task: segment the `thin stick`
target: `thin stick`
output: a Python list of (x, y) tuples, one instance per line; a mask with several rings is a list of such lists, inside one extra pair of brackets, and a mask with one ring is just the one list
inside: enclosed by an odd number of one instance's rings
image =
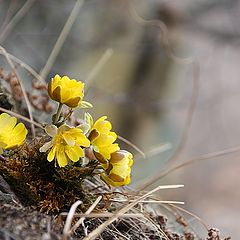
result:
[[(199, 81), (200, 83), (199, 74), (200, 70), (199, 69), (199, 65), (196, 61), (192, 63), (193, 69), (193, 80), (192, 91), (191, 102), (188, 111), (186, 120), (184, 125), (183, 134), (180, 142), (176, 150), (173, 155), (173, 156), (170, 157), (169, 162), (172, 162), (172, 160), (177, 160), (181, 154), (183, 149), (185, 148), (189, 136), (190, 130), (190, 128), (192, 124), (194, 112), (195, 110), (198, 97), (199, 93)], [(157, 173), (157, 174), (148, 180), (147, 181), (141, 189), (144, 189), (151, 185), (155, 182), (159, 180), (158, 179), (160, 173)]]
[[(145, 158), (149, 158), (157, 155), (163, 152), (170, 150), (172, 148), (172, 144), (170, 143), (166, 143), (164, 144), (159, 144), (159, 145), (154, 147), (150, 150), (144, 153), (145, 154)], [(141, 156), (137, 157), (135, 157), (135, 160), (137, 160), (141, 159)]]
[(8, 8), (6, 12), (4, 21), (3, 21), (1, 26), (0, 28), (0, 32), (2, 32), (2, 31), (6, 26), (10, 20), (12, 16), (11, 17), (11, 12), (15, 10), (16, 6), (15, 7), (16, 3), (16, 2), (12, 0), (11, 1)]
[[(27, 64), (23, 62), (23, 61), (18, 58), (14, 56), (9, 53), (8, 54), (9, 58), (13, 61), (18, 64), (26, 70), (33, 76), (43, 84), (46, 84), (44, 79), (31, 67)], [(0, 54), (3, 55), (4, 55), (4, 54), (0, 48)]]
[(205, 154), (198, 157), (192, 159), (181, 164), (175, 166), (167, 170), (161, 174), (157, 176), (156, 176), (148, 182), (142, 186), (141, 187), (141, 191), (145, 190), (148, 187), (153, 183), (154, 183), (171, 173), (181, 168), (192, 164), (200, 161), (204, 161), (209, 159), (227, 155), (230, 154), (240, 152), (240, 146), (238, 146), (236, 147), (227, 149), (216, 152)]
[(122, 215), (133, 207), (141, 201), (148, 197), (150, 195), (162, 189), (167, 189), (180, 188), (184, 186), (185, 185), (166, 185), (164, 186), (159, 186), (150, 191), (142, 196), (138, 198), (131, 203), (130, 203), (118, 211), (117, 211), (116, 215), (106, 221), (100, 225), (94, 230), (86, 237), (85, 236), (84, 240), (94, 240), (97, 236), (103, 232), (106, 227), (116, 220), (117, 220), (119, 215)]
[(75, 202), (71, 207), (67, 216), (67, 218), (64, 226), (63, 233), (63, 240), (66, 240), (68, 237), (68, 233), (71, 227), (71, 224), (73, 220), (75, 212), (77, 208), (81, 203), (82, 205), (82, 201), (79, 200)]
[(146, 157), (145, 153), (141, 150), (134, 144), (128, 140), (123, 137), (118, 135), (118, 139), (127, 144), (137, 151), (143, 158), (147, 158)]
[(100, 71), (106, 63), (109, 60), (113, 53), (113, 49), (109, 48), (104, 52), (104, 53), (92, 70), (90, 72), (87, 77), (85, 81), (85, 89), (87, 90), (92, 82), (96, 76)]
[(84, 0), (77, 0), (76, 4), (75, 5), (72, 10), (72, 11), (67, 20), (56, 42), (48, 59), (45, 65), (42, 70), (41, 69), (40, 76), (45, 80), (50, 71), (61, 49), (71, 29), (73, 24), (75, 21), (82, 6), (84, 2)]
[(175, 208), (185, 213), (186, 213), (191, 216), (198, 220), (204, 227), (207, 231), (209, 229), (208, 227), (201, 218), (194, 214), (188, 211), (181, 207), (177, 206), (174, 204), (168, 204), (173, 208)]
[[(162, 206), (163, 207), (176, 216), (176, 217), (179, 216), (183, 217), (180, 213), (175, 210), (174, 212), (174, 208), (183, 212), (186, 213), (192, 217), (196, 218), (204, 227), (204, 229), (205, 227), (207, 231), (208, 229), (208, 227), (207, 226), (201, 218), (194, 214), (188, 211), (183, 208), (172, 203), (168, 203), (170, 204), (165, 205), (167, 204), (161, 204)], [(153, 198), (151, 199), (157, 200), (161, 200), (157, 197), (155, 196), (150, 198)], [(183, 219), (187, 221), (185, 218)]]
[[(112, 217), (117, 215), (116, 214), (110, 213), (88, 213), (90, 214), (85, 213), (83, 214), (79, 213), (75, 213), (74, 216), (74, 217), (91, 218), (108, 218)], [(124, 215), (119, 215), (119, 218), (136, 218), (143, 217), (143, 215), (141, 214), (122, 214)], [(62, 213), (59, 215), (63, 216), (67, 216), (69, 214), (67, 213)]]
[[(26, 103), (29, 116), (30, 120), (33, 122), (33, 118), (31, 105), (29, 100), (27, 94), (26, 90), (22, 81), (18, 74), (12, 61), (9, 57), (8, 54), (5, 49), (1, 46), (0, 45), (0, 49), (3, 53), (6, 58), (6, 59), (12, 70), (17, 80), (20, 85), (24, 98)], [(32, 124), (31, 122), (31, 128), (33, 137), (35, 137), (35, 128), (33, 123)]]
[[(142, 200), (144, 201), (139, 201), (139, 203), (151, 203), (166, 204), (177, 204), (184, 205), (184, 202), (180, 201), (172, 201), (164, 200), (166, 201), (162, 200)], [(111, 199), (108, 201), (117, 202), (132, 202), (135, 200), (121, 199)]]
[(26, 14), (32, 6), (35, 1), (36, 0), (29, 0), (25, 2), (25, 3), (19, 10), (6, 26), (1, 32), (0, 37), (0, 43), (3, 43), (8, 36), (9, 34), (16, 25)]
[(31, 119), (25, 117), (10, 110), (5, 109), (1, 107), (0, 106), (0, 111), (7, 113), (16, 117), (17, 118), (18, 118), (30, 123), (31, 124), (33, 124), (38, 127), (42, 129), (44, 129), (42, 125), (34, 121), (29, 120)]
[[(88, 215), (91, 213), (100, 201), (102, 198), (102, 196), (99, 196), (90, 207), (86, 212), (85, 214)], [(85, 219), (85, 217), (81, 217), (77, 222), (71, 229), (68, 234), (71, 235), (80, 225), (81, 224), (82, 224)]]

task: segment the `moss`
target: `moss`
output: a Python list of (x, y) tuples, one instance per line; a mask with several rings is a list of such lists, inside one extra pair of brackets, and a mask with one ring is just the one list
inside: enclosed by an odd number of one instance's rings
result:
[(91, 203), (93, 196), (82, 189), (82, 180), (92, 175), (92, 173), (96, 166), (95, 161), (91, 162), (85, 167), (79, 166), (79, 163), (71, 165), (66, 168), (55, 167), (53, 162), (49, 163), (46, 159), (46, 155), (39, 152), (39, 148), (44, 144), (45, 140), (44, 138), (38, 138), (30, 143), (26, 143), (21, 147), (17, 149), (9, 151), (4, 157), (0, 159), (0, 173), (12, 188), (14, 192), (24, 206), (34, 205), (38, 210), (50, 213), (54, 213), (67, 210), (75, 201), (80, 200), (84, 202), (83, 206), (87, 209)]

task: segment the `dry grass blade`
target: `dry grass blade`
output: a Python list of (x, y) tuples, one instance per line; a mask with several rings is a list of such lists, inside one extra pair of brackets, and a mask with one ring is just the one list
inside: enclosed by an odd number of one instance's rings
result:
[[(145, 154), (145, 158), (149, 158), (155, 156), (156, 156), (161, 153), (169, 150), (172, 148), (172, 144), (170, 143), (164, 143), (166, 144), (161, 144), (152, 148), (152, 149), (144, 153)], [(139, 157), (135, 157), (135, 161), (141, 159), (140, 155)]]
[[(183, 133), (181, 138), (180, 143), (177, 148), (173, 155), (168, 161), (168, 162), (172, 162), (172, 160), (174, 160), (178, 159), (181, 154), (183, 149), (184, 149), (188, 139), (191, 125), (192, 125), (192, 123), (194, 112), (196, 105), (199, 93), (199, 80), (200, 82), (199, 75), (199, 65), (196, 61), (192, 63), (193, 71), (193, 76), (192, 93), (191, 100), (186, 118), (186, 120), (184, 124)], [(158, 180), (160, 173), (158, 173), (145, 183), (143, 189), (151, 185)]]
[(82, 201), (78, 200), (78, 201), (74, 203), (71, 207), (67, 216), (67, 218), (64, 226), (63, 233), (63, 240), (67, 240), (68, 238), (68, 234), (70, 230), (73, 218), (74, 218), (74, 215), (77, 208), (81, 203), (82, 205)]
[(173, 208), (175, 208), (185, 213), (186, 213), (196, 219), (203, 225), (206, 230), (207, 230), (209, 229), (205, 222), (199, 217), (197, 215), (190, 212), (181, 207), (177, 206), (174, 204), (168, 204)]
[(117, 220), (119, 216), (121, 216), (132, 208), (141, 201), (148, 197), (150, 195), (160, 190), (165, 189), (181, 188), (185, 185), (166, 185), (164, 186), (159, 186), (150, 191), (142, 196), (141, 196), (118, 211), (117, 212), (114, 216), (103, 223), (94, 230), (86, 237), (85, 236), (84, 240), (91, 240), (95, 239), (98, 235), (102, 233), (106, 227), (116, 220)]
[[(166, 204), (177, 204), (184, 205), (184, 202), (180, 201), (176, 201), (162, 200), (142, 200), (144, 201), (139, 201), (139, 203), (151, 203)], [(111, 199), (108, 201), (117, 202), (132, 202), (135, 200), (119, 199)]]
[[(27, 95), (27, 93), (25, 89), (24, 85), (16, 70), (14, 65), (12, 61), (8, 55), (7, 51), (1, 46), (0, 45), (0, 49), (3, 53), (15, 76), (17, 80), (20, 85), (24, 98), (26, 103), (29, 116), (29, 117), (32, 123), (33, 122), (33, 118), (31, 105)], [(31, 123), (31, 128), (33, 137), (35, 137), (35, 130), (34, 125), (35, 124)]]
[(71, 13), (62, 30), (56, 42), (48, 59), (43, 69), (41, 70), (40, 74), (43, 79), (45, 79), (50, 71), (66, 39), (71, 29), (73, 24), (76, 19), (81, 8), (84, 2), (84, 0), (77, 0), (77, 1)]
[[(115, 214), (111, 213), (92, 213), (86, 214), (88, 213), (81, 214), (76, 213), (75, 212), (74, 217), (89, 218), (109, 218), (115, 216)], [(143, 215), (141, 214), (124, 214), (118, 217), (121, 218), (136, 218), (143, 217)], [(69, 214), (67, 213), (61, 213), (61, 216), (66, 216)]]
[(159, 239), (163, 239), (160, 237), (164, 236), (166, 240), (172, 240), (170, 239), (169, 239), (165, 232), (161, 229), (161, 227), (157, 224), (146, 214), (145, 213), (145, 218), (149, 221), (154, 228), (161, 233), (162, 236), (158, 236), (161, 238)]
[(24, 4), (20, 9), (10, 21), (1, 32), (0, 37), (0, 43), (4, 42), (6, 38), (7, 38), (9, 34), (17, 23), (21, 20), (21, 18), (25, 16), (25, 15), (29, 10), (32, 6), (35, 1), (36, 0), (29, 0), (24, 3)]
[(6, 26), (11, 19), (12, 17), (12, 13), (15, 9), (15, 3), (14, 1), (10, 1), (10, 3), (6, 12), (5, 17), (1, 24), (0, 31), (0, 32), (4, 31), (2, 30), (5, 29)]
[(141, 186), (141, 191), (145, 190), (146, 188), (150, 186), (154, 183), (171, 173), (186, 166), (190, 165), (197, 162), (206, 160), (230, 154), (240, 152), (240, 146), (232, 148), (231, 148), (216, 152), (212, 153), (205, 154), (198, 157), (192, 159), (183, 163), (173, 167), (167, 170), (161, 174), (157, 176), (153, 176), (155, 177), (149, 181)]
[[(102, 198), (102, 196), (99, 196), (90, 207), (86, 212), (85, 214), (88, 215), (91, 213), (100, 201)], [(85, 218), (86, 217), (81, 217), (77, 222), (71, 229), (68, 234), (70, 236), (83, 222)]]
[(118, 139), (127, 144), (134, 149), (140, 154), (142, 154), (140, 155), (144, 158), (146, 158), (146, 156), (144, 152), (134, 144), (128, 140), (123, 137), (122, 137), (118, 135)]
[[(9, 53), (8, 52), (8, 57), (13, 61), (18, 64), (27, 71), (34, 77), (38, 80), (43, 84), (46, 84), (44, 79), (31, 67), (27, 64), (18, 58), (14, 56)], [(0, 54), (3, 55), (5, 54), (1, 51), (1, 50), (0, 48)]]
[(112, 55), (113, 54), (113, 50), (110, 48), (108, 49), (107, 49), (97, 63), (94, 67), (90, 72), (88, 75), (88, 76), (85, 81), (85, 86), (86, 92), (87, 90), (97, 74), (98, 74), (103, 67), (110, 58)]
[(18, 118), (30, 123), (31, 124), (33, 124), (38, 127), (42, 129), (44, 129), (42, 125), (34, 121), (29, 120), (31, 119), (25, 117), (10, 110), (5, 109), (1, 107), (0, 106), (0, 111), (7, 113), (16, 117), (17, 118)]

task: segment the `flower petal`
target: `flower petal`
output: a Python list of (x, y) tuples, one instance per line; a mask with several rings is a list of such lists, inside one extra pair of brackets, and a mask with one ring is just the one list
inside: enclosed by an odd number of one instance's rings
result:
[(46, 143), (38, 150), (41, 152), (46, 152), (53, 146), (52, 141), (50, 141)]
[(54, 100), (62, 103), (61, 100), (61, 87), (59, 86), (57, 86), (56, 89), (53, 90), (52, 95), (52, 99), (54, 99)]
[(79, 103), (81, 100), (81, 98), (80, 97), (77, 97), (73, 98), (68, 99), (70, 100), (64, 101), (64, 105), (65, 104), (71, 108), (73, 108), (77, 107)]
[(75, 139), (72, 135), (68, 134), (62, 134), (63, 138), (66, 142), (68, 145), (73, 146), (75, 145)]
[(57, 160), (60, 167), (65, 167), (67, 165), (68, 161), (66, 156), (64, 152), (65, 151), (58, 151), (57, 154)]
[(53, 161), (54, 157), (55, 159), (56, 150), (56, 146), (53, 146), (53, 147), (48, 154), (47, 159), (49, 162)]
[(84, 156), (84, 154), (83, 150), (79, 147), (76, 146), (72, 147), (67, 146), (65, 151), (68, 157), (74, 162), (79, 161), (77, 160), (81, 159), (79, 158)]
[(49, 136), (54, 137), (57, 133), (58, 128), (54, 125), (50, 124), (45, 127), (45, 131)]

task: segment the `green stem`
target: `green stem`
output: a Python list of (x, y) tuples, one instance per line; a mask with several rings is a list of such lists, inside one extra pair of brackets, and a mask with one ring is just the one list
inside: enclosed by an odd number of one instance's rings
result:
[(60, 103), (59, 104), (57, 111), (55, 115), (55, 117), (53, 121), (54, 126), (56, 123), (57, 125), (57, 123), (59, 120), (61, 113), (61, 112), (63, 105), (64, 104)]

